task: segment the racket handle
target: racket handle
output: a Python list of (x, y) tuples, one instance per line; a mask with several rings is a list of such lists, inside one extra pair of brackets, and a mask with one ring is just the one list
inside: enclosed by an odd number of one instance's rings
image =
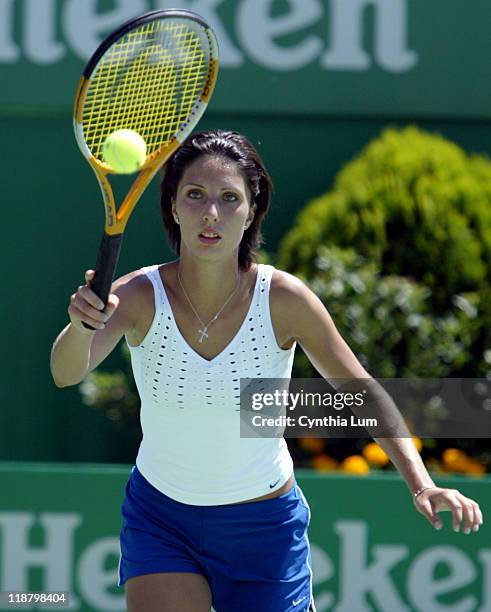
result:
[[(99, 247), (94, 277), (90, 284), (92, 291), (107, 305), (111, 287), (114, 278), (118, 260), (122, 242), (123, 234), (108, 235), (105, 231)], [(84, 327), (91, 329), (95, 328), (83, 322)]]

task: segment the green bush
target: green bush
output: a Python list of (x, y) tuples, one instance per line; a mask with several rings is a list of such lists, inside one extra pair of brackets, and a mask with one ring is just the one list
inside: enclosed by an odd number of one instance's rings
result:
[[(285, 237), (280, 246), (277, 263), (280, 267), (314, 282), (319, 273), (316, 263), (322, 246), (330, 245), (352, 250), (374, 265), (380, 277), (377, 282), (384, 282), (385, 277), (397, 276), (419, 285), (422, 291), (427, 291), (427, 313), (432, 313), (452, 328), (458, 309), (472, 314), (473, 324), (464, 326), (465, 330), (446, 330), (469, 341), (471, 335), (471, 345), (462, 344), (461, 355), (451, 360), (452, 368), (446, 375), (483, 376), (491, 369), (483, 356), (491, 343), (491, 162), (483, 157), (468, 155), (456, 145), (440, 137), (410, 127), (402, 130), (388, 129), (340, 172), (335, 181), (333, 190), (312, 201), (300, 213), (294, 227)], [(402, 352), (394, 345), (393, 359), (403, 368), (413, 366), (404, 363), (406, 348)], [(336, 300), (326, 293), (327, 306), (331, 311)], [(434, 341), (430, 322), (427, 332)], [(349, 332), (349, 339), (353, 340), (353, 327)]]
[[(441, 378), (448, 376), (451, 371), (459, 368), (471, 358), (469, 351), (477, 326), (475, 301), (475, 294), (461, 294), (456, 296), (451, 309), (443, 316), (432, 314), (431, 309), (431, 290), (407, 278), (394, 275), (381, 276), (378, 264), (370, 262), (350, 249), (320, 246), (314, 265), (314, 274), (308, 284), (327, 307), (339, 331), (364, 367), (376, 378), (413, 377)], [(309, 361), (303, 357), (295, 361), (295, 376), (309, 377), (315, 374)]]

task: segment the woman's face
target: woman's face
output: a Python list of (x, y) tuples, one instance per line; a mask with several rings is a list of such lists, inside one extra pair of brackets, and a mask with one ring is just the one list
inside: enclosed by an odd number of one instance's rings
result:
[(217, 260), (229, 255), (238, 254), (238, 249), (244, 232), (252, 220), (255, 207), (250, 206), (251, 194), (243, 174), (235, 162), (226, 158), (203, 154), (186, 168), (177, 187), (176, 197), (172, 205), (174, 217), (178, 219), (181, 235), (181, 255), (183, 248), (199, 258), (210, 260)]

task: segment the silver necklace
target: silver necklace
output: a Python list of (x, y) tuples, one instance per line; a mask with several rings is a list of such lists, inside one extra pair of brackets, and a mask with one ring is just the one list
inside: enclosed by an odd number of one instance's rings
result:
[(199, 343), (202, 343), (204, 338), (208, 338), (208, 328), (215, 322), (237, 291), (239, 287), (240, 281), (240, 272), (237, 277), (237, 282), (236, 286), (234, 290), (220, 309), (209, 322), (205, 325), (198, 313), (194, 307), (182, 283), (179, 271), (179, 269), (177, 273), (179, 283), (182, 290), (189, 304), (195, 315), (201, 324), (202, 328), (198, 330), (199, 335), (200, 333)]

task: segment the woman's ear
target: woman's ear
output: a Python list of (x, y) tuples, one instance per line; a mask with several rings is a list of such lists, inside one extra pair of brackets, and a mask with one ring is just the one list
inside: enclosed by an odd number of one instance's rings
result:
[(172, 214), (176, 223), (179, 224), (179, 219), (176, 210), (176, 202), (174, 197), (171, 198)]
[(245, 229), (248, 229), (252, 222), (253, 221), (256, 210), (256, 204), (252, 204), (249, 210), (249, 213), (245, 223)]

